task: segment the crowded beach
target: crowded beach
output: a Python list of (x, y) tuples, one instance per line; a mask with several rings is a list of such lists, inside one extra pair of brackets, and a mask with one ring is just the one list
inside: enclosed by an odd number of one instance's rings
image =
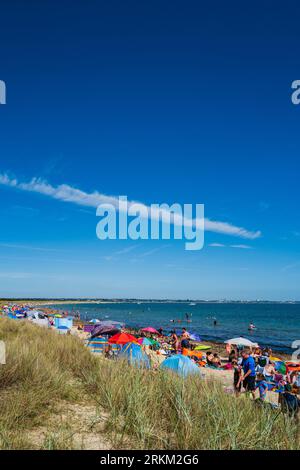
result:
[(129, 328), (117, 321), (94, 319), (82, 321), (79, 313), (71, 316), (66, 312), (44, 307), (40, 308), (30, 305), (7, 304), (0, 307), (0, 315), (7, 317), (14, 321), (28, 321), (40, 327), (54, 329), (57, 333), (77, 336), (93, 354), (107, 360), (125, 360), (132, 366), (151, 370), (154, 373), (160, 370), (170, 371), (184, 378), (190, 375), (197, 375), (205, 380), (221, 380), (225, 393), (231, 394), (238, 399), (252, 399), (255, 404), (281, 410), (292, 416), (297, 416), (300, 408), (300, 361), (290, 360), (267, 347), (261, 347), (243, 336), (226, 340), (223, 345), (209, 344), (201, 340), (200, 335), (189, 332), (184, 326), (179, 333), (175, 330), (166, 331), (159, 327), (157, 329), (152, 326), (146, 325), (138, 330)]

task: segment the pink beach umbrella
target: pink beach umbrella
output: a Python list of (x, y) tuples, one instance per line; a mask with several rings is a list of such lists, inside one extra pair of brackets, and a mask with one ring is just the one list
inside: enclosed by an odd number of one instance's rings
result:
[(146, 332), (152, 333), (154, 334), (158, 334), (158, 335), (160, 334), (155, 328), (151, 327), (145, 327), (147, 328), (142, 328), (141, 331)]

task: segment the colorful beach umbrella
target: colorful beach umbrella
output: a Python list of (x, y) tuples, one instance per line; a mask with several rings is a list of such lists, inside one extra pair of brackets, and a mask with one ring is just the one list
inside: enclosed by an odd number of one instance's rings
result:
[(270, 355), (270, 360), (273, 362), (278, 362), (282, 361), (282, 359), (277, 357), (271, 356)]
[(117, 326), (113, 324), (106, 324), (101, 323), (96, 325), (91, 332), (91, 338), (93, 338), (102, 335), (114, 335), (120, 332), (120, 328)]
[(153, 342), (153, 340), (152, 342), (149, 338), (143, 337), (145, 338), (139, 338), (138, 341), (139, 344), (145, 346), (152, 346)]
[(112, 344), (119, 344), (123, 345), (127, 343), (137, 343), (137, 338), (130, 334), (121, 332), (123, 333), (118, 333), (111, 337), (108, 341)]
[(251, 347), (258, 347), (258, 344), (251, 341), (246, 338), (242, 337), (235, 337), (237, 338), (233, 338), (226, 341), (224, 341), (224, 343), (236, 345), (246, 346)]
[(287, 369), (285, 363), (282, 361), (275, 361), (275, 370), (280, 374), (281, 374), (285, 375), (287, 371)]
[(155, 328), (151, 327), (145, 327), (147, 328), (142, 328), (141, 331), (146, 332), (152, 333), (154, 334), (158, 334), (158, 335), (160, 334)]

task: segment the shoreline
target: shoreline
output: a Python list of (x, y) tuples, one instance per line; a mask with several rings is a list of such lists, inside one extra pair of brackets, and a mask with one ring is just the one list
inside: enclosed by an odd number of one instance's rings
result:
[(268, 305), (272, 304), (279, 305), (296, 305), (300, 304), (300, 300), (244, 300), (222, 300), (212, 299), (208, 300), (198, 299), (153, 299), (135, 298), (137, 299), (129, 298), (98, 298), (100, 299), (82, 298), (77, 299), (71, 298), (60, 298), (56, 299), (50, 298), (15, 298), (0, 298), (0, 305), (13, 302), (20, 303), (24, 303), (36, 305), (75, 304), (108, 304), (106, 303), (121, 304), (127, 303), (134, 304), (146, 304), (150, 303), (167, 304), (191, 304), (195, 305), (199, 304), (203, 305), (207, 304), (222, 305), (230, 304), (241, 305)]
[[(19, 304), (25, 303), (32, 308), (39, 308), (43, 311), (48, 309), (61, 313), (64, 305), (78, 305), (89, 304), (93, 305), (116, 304), (122, 304), (126, 303), (133, 304), (147, 303), (146, 301), (142, 302), (138, 300), (125, 301), (121, 300), (88, 300), (83, 299), (79, 300), (54, 300), (48, 301), (32, 300), (31, 302), (27, 302), (23, 299), (18, 301)], [(260, 347), (270, 347), (276, 355), (280, 356), (286, 360), (291, 360), (291, 356), (294, 350), (288, 346), (277, 346), (269, 342), (260, 342)], [(211, 345), (214, 350), (218, 352), (223, 352), (225, 348), (225, 344), (222, 339), (219, 340), (213, 337), (209, 337), (209, 335), (200, 335), (202, 339), (201, 343)], [(187, 302), (167, 301), (169, 302), (161, 301), (162, 302), (154, 301), (147, 301), (150, 303), (160, 303), (164, 304), (169, 303), (189, 303)], [(3, 305), (17, 302), (16, 300), (9, 300), (11, 302), (0, 300), (0, 307)], [(125, 328), (131, 330), (139, 329), (132, 325), (125, 325)], [(175, 325), (169, 326), (171, 327), (164, 329), (168, 332), (175, 328)], [(83, 320), (79, 321), (84, 324), (88, 324), (88, 320)], [(70, 316), (74, 316), (74, 311), (67, 312)], [(177, 330), (186, 324), (176, 325)], [(53, 308), (53, 306), (57, 306), (59, 308)]]

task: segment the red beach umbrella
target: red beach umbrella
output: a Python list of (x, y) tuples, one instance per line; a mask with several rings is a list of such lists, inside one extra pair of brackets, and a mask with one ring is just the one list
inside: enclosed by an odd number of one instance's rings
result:
[(112, 344), (118, 344), (123, 345), (129, 342), (132, 342), (137, 343), (137, 337), (136, 339), (133, 335), (126, 333), (121, 332), (123, 333), (118, 333), (113, 336), (110, 338), (109, 338), (108, 342)]

